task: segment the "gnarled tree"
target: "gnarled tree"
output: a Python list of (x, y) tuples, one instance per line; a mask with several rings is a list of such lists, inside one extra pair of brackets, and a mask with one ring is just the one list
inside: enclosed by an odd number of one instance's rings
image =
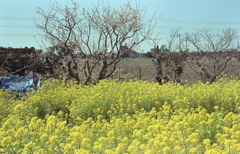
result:
[[(158, 19), (154, 18), (145, 22), (144, 19), (145, 10), (134, 8), (128, 3), (121, 7), (112, 9), (110, 6), (96, 6), (92, 9), (89, 10), (84, 8), (81, 9), (77, 3), (72, 2), (71, 7), (68, 6), (62, 7), (57, 3), (55, 3), (50, 11), (46, 13), (43, 9), (38, 8), (37, 13), (44, 17), (45, 21), (41, 24), (36, 23), (38, 28), (44, 32), (44, 37), (51, 45), (61, 47), (64, 51), (62, 59), (61, 57), (62, 65), (67, 70), (65, 76), (76, 79), (78, 82), (83, 81), (87, 84), (101, 80), (110, 77), (115, 70), (118, 63), (122, 58), (122, 55), (126, 52), (122, 46), (127, 42), (129, 51), (135, 46), (146, 40), (150, 39)], [(74, 55), (77, 53), (81, 56), (77, 60)], [(139, 39), (134, 41), (134, 35), (138, 35)]]
[(194, 33), (186, 33), (186, 37), (187, 37), (189, 42), (198, 50), (197, 54), (194, 54), (190, 55), (191, 57), (188, 62), (190, 68), (195, 72), (200, 74), (202, 82), (205, 83), (207, 82), (212, 83), (216, 80), (216, 77), (223, 73), (226, 68), (227, 68), (227, 64), (231, 61), (232, 57), (237, 53), (231, 52), (231, 46), (232, 44), (237, 35), (236, 31), (232, 29), (225, 29), (216, 33), (215, 33), (210, 29), (205, 28)]
[[(159, 49), (159, 46), (155, 46), (155, 51), (157, 55), (156, 60), (156, 62), (152, 59), (157, 66), (157, 70), (156, 72), (155, 79), (160, 85), (167, 82), (172, 81), (177, 83), (181, 83), (181, 79), (180, 78), (183, 72), (184, 66), (187, 60), (188, 53), (188, 49), (182, 50), (181, 45), (183, 41), (184, 40), (180, 38), (180, 32), (179, 34), (180, 29), (175, 29), (177, 30), (171, 30), (170, 37), (170, 38), (167, 45), (162, 45)], [(176, 40), (178, 39), (178, 43), (175, 42), (177, 42)]]
[[(180, 78), (183, 72), (184, 66), (187, 60), (188, 52), (188, 50), (181, 50), (178, 52), (171, 51), (167, 49), (165, 45), (162, 45), (160, 49), (158, 46), (154, 48), (157, 53), (156, 62), (153, 60), (156, 65), (157, 65), (157, 69), (155, 77), (156, 83), (157, 81), (160, 85), (164, 83), (165, 83), (170, 81), (178, 83), (181, 83), (181, 79)], [(168, 52), (163, 52), (164, 50), (168, 50)]]

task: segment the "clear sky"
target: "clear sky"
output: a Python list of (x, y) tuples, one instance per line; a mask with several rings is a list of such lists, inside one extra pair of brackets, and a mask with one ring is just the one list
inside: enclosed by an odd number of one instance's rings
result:
[[(190, 32), (203, 28), (211, 28), (215, 31), (217, 31), (228, 28), (236, 29), (240, 36), (240, 0), (104, 0), (105, 4), (116, 7), (130, 1), (132, 5), (140, 4), (140, 8), (147, 8), (147, 13), (144, 19), (147, 20), (151, 18), (158, 5), (157, 15), (161, 15), (161, 19), (157, 25), (155, 31), (160, 33), (159, 39), (161, 39), (159, 45), (166, 44), (166, 43), (170, 36), (170, 30), (181, 28), (179, 31), (183, 33), (187, 31)], [(37, 34), (43, 32), (36, 28), (35, 22), (40, 23), (44, 19), (36, 13), (37, 6), (47, 10), (49, 9), (50, 0), (0, 0), (0, 46), (7, 47), (12, 47), (16, 48), (21, 47), (35, 47), (36, 49), (40, 49), (39, 42), (41, 42), (41, 37)], [(90, 8), (99, 1), (97, 0), (73, 0), (81, 5), (79, 7)], [(147, 43), (143, 43), (138, 50), (145, 52), (149, 51), (152, 46)], [(68, 4), (71, 0), (57, 0), (58, 3), (63, 6)], [(237, 46), (237, 38), (235, 41), (235, 46)], [(103, 0), (99, 0), (100, 3), (103, 3)]]

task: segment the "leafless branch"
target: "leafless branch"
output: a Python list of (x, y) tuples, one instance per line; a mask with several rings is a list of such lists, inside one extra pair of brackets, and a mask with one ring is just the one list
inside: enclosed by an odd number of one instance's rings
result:
[(201, 57), (191, 54), (192, 60), (188, 61), (189, 66), (197, 72), (202, 76), (202, 81), (205, 82), (209, 82), (211, 83), (215, 81), (217, 76), (219, 76), (227, 67), (227, 65), (235, 54), (234, 52), (228, 52), (231, 50), (230, 48), (233, 41), (236, 37), (237, 33), (235, 30), (231, 29), (227, 29), (223, 30), (220, 32), (215, 33), (210, 29), (205, 28), (200, 30), (195, 33), (190, 34), (186, 33), (189, 42), (201, 53)]

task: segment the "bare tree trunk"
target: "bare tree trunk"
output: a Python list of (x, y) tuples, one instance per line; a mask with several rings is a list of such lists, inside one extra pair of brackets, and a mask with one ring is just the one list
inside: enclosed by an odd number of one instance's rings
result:
[(162, 70), (162, 60), (160, 55), (158, 55), (156, 59), (157, 61), (156, 66), (157, 64), (157, 72), (155, 78), (156, 82), (160, 83), (158, 84), (160, 85), (164, 84), (162, 82), (163, 71)]

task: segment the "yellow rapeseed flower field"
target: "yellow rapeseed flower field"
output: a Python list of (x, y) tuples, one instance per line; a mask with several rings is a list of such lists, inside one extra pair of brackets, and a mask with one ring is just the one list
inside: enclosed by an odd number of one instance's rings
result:
[(0, 90), (0, 153), (13, 154), (27, 154), (31, 153), (42, 154), (121, 154), (218, 154), (240, 154), (240, 81), (232, 79), (221, 79), (217, 82), (212, 84), (204, 84), (200, 83), (191, 85), (179, 85), (174, 83), (170, 83), (160, 86), (158, 84), (142, 81), (121, 82), (116, 80), (104, 80), (96, 85), (88, 86), (80, 86), (70, 81), (50, 79), (44, 82), (39, 90), (35, 91), (29, 92), (20, 99), (13, 99), (6, 91)]

